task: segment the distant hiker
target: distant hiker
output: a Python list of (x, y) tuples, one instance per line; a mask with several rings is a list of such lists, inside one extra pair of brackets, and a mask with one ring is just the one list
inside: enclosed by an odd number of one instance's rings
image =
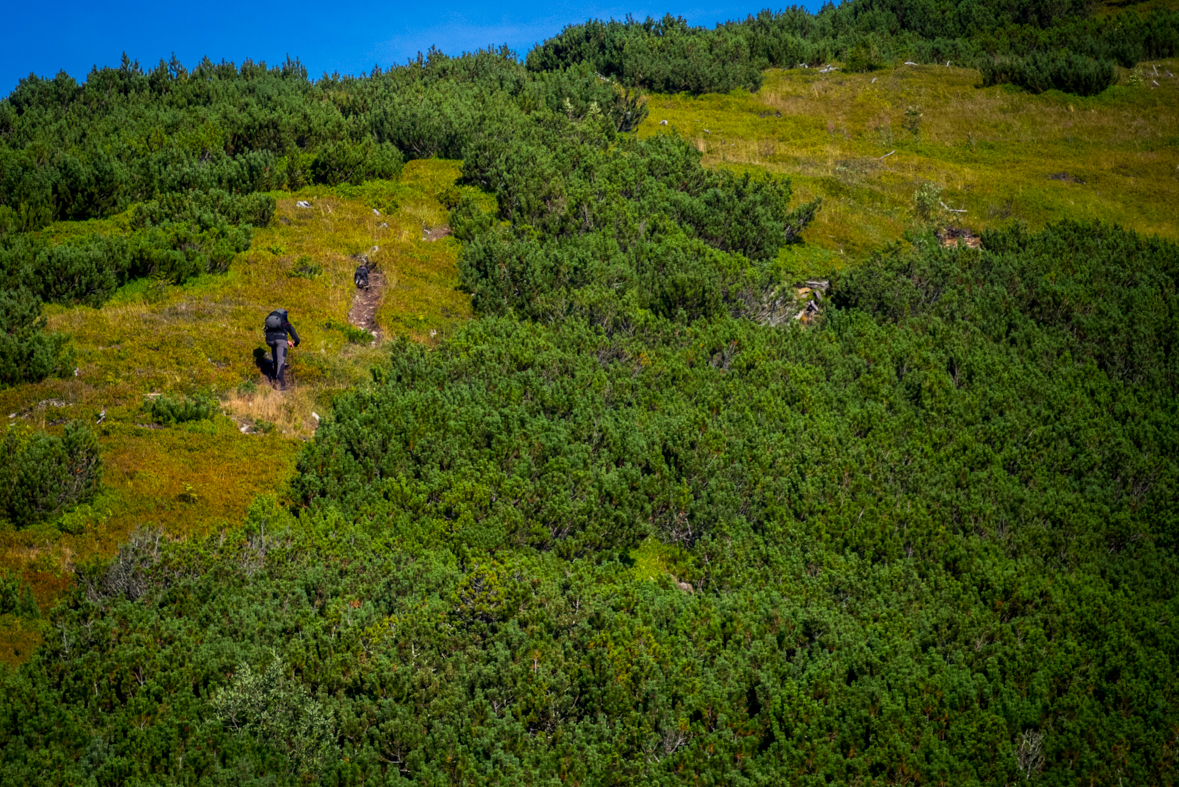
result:
[[(288, 347), (298, 347), (300, 339), (293, 325), (289, 322), (287, 309), (278, 309), (273, 311), (267, 316), (264, 326), (266, 341), (270, 348), (273, 368), (273, 379), (278, 385), (279, 390), (285, 390), (285, 379), (286, 357)], [(293, 343), (288, 337), (293, 337)]]
[(354, 282), (357, 289), (369, 290), (369, 269), (366, 262), (362, 262), (355, 271), (354, 278)]

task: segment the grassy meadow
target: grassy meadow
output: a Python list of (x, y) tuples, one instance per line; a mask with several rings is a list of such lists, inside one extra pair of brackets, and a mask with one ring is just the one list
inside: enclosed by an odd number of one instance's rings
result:
[[(840, 266), (933, 221), (957, 224), (975, 232), (1019, 219), (1035, 228), (1066, 218), (1111, 221), (1145, 234), (1179, 239), (1179, 78), (1165, 77), (1167, 71), (1179, 74), (1179, 60), (1140, 68), (1122, 74), (1121, 83), (1090, 99), (1055, 92), (1033, 95), (1006, 85), (981, 89), (977, 70), (948, 66), (900, 66), (862, 74), (800, 69), (768, 71), (764, 86), (755, 94), (650, 97), (650, 114), (638, 132), (644, 136), (670, 130), (695, 142), (707, 165), (764, 171), (791, 177), (799, 199), (823, 198), (823, 208), (804, 237), (806, 244), (783, 252)], [(941, 189), (941, 203), (965, 213), (951, 213), (938, 206), (930, 217), (918, 216), (913, 194), (926, 182)]]

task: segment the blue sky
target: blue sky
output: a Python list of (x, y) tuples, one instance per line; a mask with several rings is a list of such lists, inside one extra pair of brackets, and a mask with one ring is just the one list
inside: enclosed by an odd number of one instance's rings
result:
[[(12, 3), (3, 13), (4, 45), (0, 50), (0, 97), (8, 94), (29, 72), (50, 78), (63, 69), (81, 82), (93, 66), (117, 66), (123, 52), (149, 68), (174, 54), (190, 68), (204, 56), (239, 63), (246, 58), (280, 64), (287, 54), (300, 58), (315, 79), (326, 71), (350, 74), (401, 63), (433, 44), (449, 54), (506, 43), (523, 55), (532, 45), (558, 32), (563, 26), (595, 18), (673, 14), (685, 16), (691, 23), (710, 27), (717, 22), (745, 16), (767, 6), (764, 0), (743, 4), (729, 0), (720, 5), (705, 5), (692, 0), (676, 4), (637, 0), (632, 4), (523, 0), (500, 2), (358, 2), (354, 0), (279, 0), (265, 4), (219, 0), (201, 3), (127, 2), (100, 3), (65, 0), (54, 4)], [(802, 4), (815, 11), (820, 3), (808, 0)], [(792, 3), (768, 6), (777, 9)]]

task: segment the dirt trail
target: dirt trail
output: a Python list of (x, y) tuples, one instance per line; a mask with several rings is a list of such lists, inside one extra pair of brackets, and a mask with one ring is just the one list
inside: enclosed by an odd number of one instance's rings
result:
[[(383, 338), (376, 320), (376, 312), (387, 285), (387, 279), (381, 270), (371, 270), (369, 276), (369, 290), (356, 289), (348, 319), (352, 326), (366, 330), (373, 334), (378, 342)], [(433, 242), (451, 236), (449, 225), (441, 224), (432, 227), (422, 224), (422, 241)], [(352, 259), (373, 265), (368, 255), (358, 255)], [(376, 254), (379, 249), (375, 246), (369, 254)]]
[(348, 318), (351, 325), (368, 331), (374, 335), (378, 341), (382, 338), (376, 319), (376, 312), (386, 285), (386, 279), (384, 274), (378, 271), (374, 271), (369, 274), (369, 290), (356, 289)]

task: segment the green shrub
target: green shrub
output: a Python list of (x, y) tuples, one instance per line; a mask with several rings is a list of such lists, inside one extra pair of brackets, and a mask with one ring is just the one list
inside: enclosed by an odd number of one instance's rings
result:
[(1097, 60), (1068, 52), (1047, 53), (1037, 52), (1025, 57), (1003, 57), (983, 60), (979, 66), (985, 86), (1008, 83), (1022, 87), (1032, 93), (1039, 93), (1052, 89), (1084, 96), (1096, 95), (1116, 82), (1117, 78), (1113, 62), (1106, 60)]
[(110, 298), (118, 287), (138, 278), (151, 277), (179, 284), (196, 274), (225, 272), (237, 253), (250, 249), (251, 228), (222, 223), (203, 229), (199, 224), (173, 223), (151, 225), (122, 236), (86, 235), (60, 243), (48, 243), (41, 237), (22, 237), (0, 244), (0, 278), (11, 288), (24, 287), (43, 301), (70, 304), (78, 303), (99, 307)]
[(441, 205), (449, 211), (457, 206), (461, 201), (463, 196), (457, 187), (450, 186), (439, 192), (436, 196)]
[(311, 165), (310, 171), (314, 182), (330, 185), (338, 185), (344, 183), (358, 184), (371, 179), (393, 179), (399, 175), (403, 166), (403, 159), (399, 150), (389, 142), (376, 143), (370, 137), (360, 142), (333, 142), (320, 149)]
[(843, 62), (843, 69), (851, 73), (865, 73), (874, 71), (884, 67), (879, 61), (878, 56), (873, 47), (868, 42), (862, 42), (849, 51)]
[(750, 41), (740, 30), (720, 28), (714, 31), (689, 26), (684, 18), (668, 15), (657, 21), (649, 17), (643, 23), (632, 20), (603, 22), (591, 20), (582, 25), (573, 25), (529, 52), (526, 61), (528, 68), (535, 72), (551, 72), (584, 63), (594, 71), (617, 79), (624, 84), (662, 93), (689, 92), (695, 94), (714, 92), (726, 93), (736, 88), (757, 89), (762, 83), (761, 69), (751, 55)]
[(670, 317), (682, 313), (690, 319), (738, 309), (751, 296), (774, 286), (770, 262), (783, 244), (795, 240), (818, 210), (818, 202), (790, 209), (791, 186), (787, 179), (707, 170), (700, 165), (700, 152), (678, 137), (662, 135), (605, 149), (585, 149), (586, 124), (560, 119), (551, 124), (523, 126), (515, 135), (481, 141), (468, 147), (464, 173), (497, 195), (502, 225), (478, 208), (473, 200), (462, 200), (449, 214), (454, 236), (466, 242), (459, 262), (463, 286), (472, 293), (476, 308), (486, 314), (515, 313), (547, 321), (577, 313), (603, 315), (603, 310), (642, 308)]
[[(1079, 767), (1093, 784), (1165, 782), (1173, 769), (1168, 738), (1178, 712), (1165, 700), (1179, 683), (1176, 579), (1179, 575), (1178, 245), (1097, 223), (1060, 223), (1034, 235), (1017, 227), (985, 234), (982, 250), (894, 249), (832, 276), (820, 317), (802, 330), (718, 315), (685, 319), (633, 308), (609, 286), (592, 287), (595, 308), (619, 307), (623, 319), (472, 320), (434, 350), (400, 340), (369, 386), (340, 395), (299, 462), (289, 499), (296, 521), (269, 499), (252, 507), (244, 526), (173, 544), (138, 532), (113, 561), (80, 569), (36, 655), (0, 691), (0, 766), (10, 782), (143, 780), (350, 784), (486, 781), (612, 785), (704, 783), (929, 784), (1075, 783)], [(663, 261), (669, 280), (698, 263)], [(534, 228), (537, 245), (558, 243)]]
[(137, 227), (158, 226), (171, 223), (177, 223), (194, 225), (204, 230), (225, 225), (247, 225), (260, 228), (268, 226), (273, 216), (276, 205), (275, 199), (268, 194), (257, 193), (247, 194), (232, 194), (220, 189), (211, 189), (207, 191), (194, 190), (162, 194), (156, 199), (137, 206), (133, 213), (132, 224)]
[(6, 572), (0, 572), (0, 615), (6, 615), (10, 614), (26, 618), (40, 618), (40, 611), (36, 603), (29, 585), (19, 575), (11, 576)]
[(187, 396), (175, 397), (164, 395), (150, 398), (145, 402), (144, 409), (156, 423), (165, 425), (212, 419), (219, 411), (219, 403), (214, 399), (199, 394)]
[(73, 506), (93, 499), (99, 490), (102, 473), (102, 464), (97, 440), (89, 426), (76, 422), (66, 424), (62, 438), (38, 431), (24, 441), (14, 431), (9, 431), (0, 442), (0, 476), (9, 481), (0, 487), (0, 511), (19, 528), (51, 518)]
[(273, 422), (256, 418), (251, 421), (254, 431), (263, 434), (270, 434), (274, 432), (276, 428), (276, 426)]
[(61, 334), (44, 334), (45, 320), (40, 314), (41, 305), (37, 298), (25, 288), (0, 291), (0, 387), (39, 381), (53, 375), (66, 373), (72, 366), (72, 355), (67, 344), (68, 338)]
[(313, 280), (323, 274), (323, 269), (320, 264), (312, 262), (310, 257), (302, 254), (296, 262), (295, 266), (289, 274), (291, 277), (302, 278)]

